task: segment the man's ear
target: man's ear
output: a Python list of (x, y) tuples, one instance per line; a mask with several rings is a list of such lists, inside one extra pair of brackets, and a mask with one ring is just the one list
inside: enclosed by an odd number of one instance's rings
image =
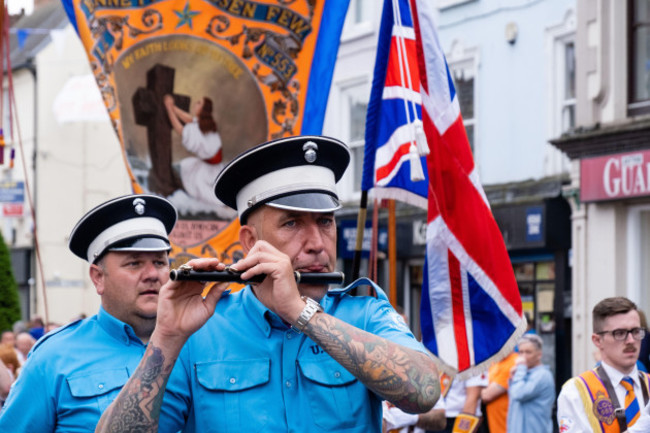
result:
[(98, 294), (102, 295), (104, 291), (104, 272), (102, 267), (96, 264), (91, 264), (89, 271), (89, 276), (95, 287)]
[(595, 333), (593, 333), (592, 336), (592, 341), (597, 348), (600, 349), (601, 349), (601, 335), (599, 335)]
[(257, 232), (256, 228), (252, 226), (248, 225), (242, 225), (239, 231), (239, 240), (243, 250), (247, 254), (251, 249), (258, 239)]

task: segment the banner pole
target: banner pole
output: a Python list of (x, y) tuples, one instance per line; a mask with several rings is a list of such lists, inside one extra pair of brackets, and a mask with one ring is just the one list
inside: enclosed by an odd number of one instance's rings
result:
[(396, 207), (395, 200), (388, 200), (388, 208), (389, 212), (388, 219), (388, 244), (389, 266), (389, 300), (392, 306), (397, 306), (397, 265), (396, 242), (396, 213), (395, 211)]
[(353, 259), (352, 274), (352, 281), (353, 281), (359, 278), (360, 270), (360, 265), (363, 241), (367, 211), (367, 198), (368, 194), (367, 191), (362, 191), (361, 195), (359, 213), (358, 212), (356, 239), (355, 250)]

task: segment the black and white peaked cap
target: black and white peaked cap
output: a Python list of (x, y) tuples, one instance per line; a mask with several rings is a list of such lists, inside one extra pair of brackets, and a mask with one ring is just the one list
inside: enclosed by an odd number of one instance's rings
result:
[(250, 212), (263, 205), (285, 209), (309, 212), (333, 212), (341, 207), (336, 190), (336, 183), (340, 180), (350, 161), (350, 152), (347, 146), (337, 139), (321, 136), (295, 136), (270, 141), (252, 148), (233, 159), (217, 176), (214, 187), (215, 195), (225, 204), (237, 211), (241, 222), (245, 223)]
[(69, 247), (74, 254), (92, 264), (107, 251), (141, 251), (146, 252), (169, 251), (171, 247), (168, 236), (174, 226), (177, 219), (177, 212), (174, 206), (166, 199), (154, 195), (140, 194), (119, 197), (106, 202), (94, 208), (84, 215), (73, 229), (70, 236)]

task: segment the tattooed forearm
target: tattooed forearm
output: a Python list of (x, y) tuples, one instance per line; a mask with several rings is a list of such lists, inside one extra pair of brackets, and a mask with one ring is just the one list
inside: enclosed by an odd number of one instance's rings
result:
[(326, 314), (316, 314), (303, 331), (331, 356), (373, 391), (403, 410), (413, 413), (428, 412), (440, 396), (440, 386), (437, 370), (432, 360), (424, 354), (402, 346), (354, 327)]
[(143, 359), (134, 373), (115, 400), (101, 418), (96, 431), (101, 432), (119, 432), (134, 431), (146, 433), (158, 431), (158, 423), (165, 387), (175, 360), (166, 360), (160, 348), (149, 343)]

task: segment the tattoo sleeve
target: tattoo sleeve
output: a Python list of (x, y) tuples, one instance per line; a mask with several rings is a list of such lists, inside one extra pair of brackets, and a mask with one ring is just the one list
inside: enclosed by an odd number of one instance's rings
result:
[(121, 391), (116, 399), (102, 416), (95, 432), (157, 432), (160, 413), (165, 387), (176, 359), (166, 360), (161, 349), (155, 346), (150, 342), (140, 363), (133, 375)]
[(389, 341), (383, 338), (354, 327), (332, 316), (322, 313), (314, 316), (304, 329), (305, 333), (331, 356), (371, 390), (401, 409), (411, 413), (421, 413), (430, 410), (440, 396), (440, 384), (436, 367), (432, 360), (424, 354)]

